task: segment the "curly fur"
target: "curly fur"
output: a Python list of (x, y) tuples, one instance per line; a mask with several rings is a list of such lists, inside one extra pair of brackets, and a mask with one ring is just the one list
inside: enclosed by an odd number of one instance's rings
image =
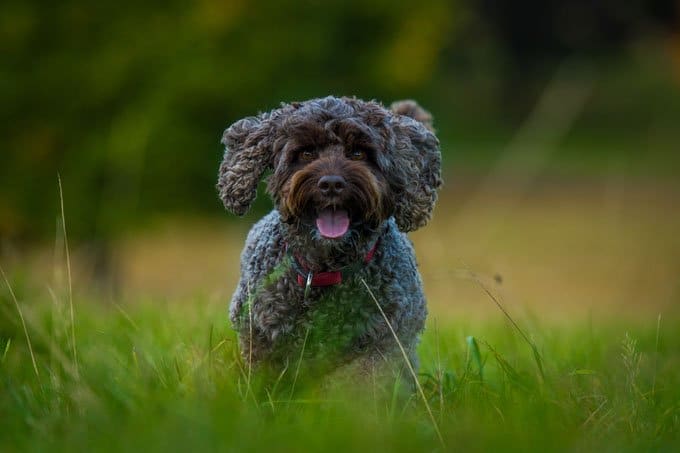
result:
[[(416, 364), (415, 348), (426, 318), (426, 304), (412, 246), (405, 233), (421, 227), (429, 221), (441, 183), (439, 143), (432, 130), (430, 115), (413, 101), (396, 102), (390, 111), (375, 101), (366, 102), (353, 98), (328, 97), (298, 103), (284, 104), (277, 110), (240, 120), (226, 130), (223, 137), (226, 150), (219, 172), (217, 188), (226, 208), (238, 215), (245, 214), (255, 197), (257, 184), (267, 170), (272, 172), (266, 188), (275, 203), (275, 209), (251, 228), (241, 258), (241, 279), (231, 301), (230, 317), (238, 333), (244, 358), (253, 362), (285, 366), (289, 359), (298, 359), (303, 343), (306, 357), (326, 369), (350, 362), (371, 367), (398, 352), (397, 345), (385, 322), (361, 283), (360, 277), (368, 283), (412, 360)], [(294, 251), (313, 272), (333, 270), (361, 261), (377, 241), (375, 256), (344, 283), (330, 287), (313, 287), (306, 298), (291, 262), (290, 251)], [(322, 237), (314, 225), (314, 217), (321, 209), (339, 206), (348, 211), (351, 222), (349, 229), (340, 239)], [(341, 175), (347, 187), (331, 197), (319, 190), (319, 180), (325, 175)], [(362, 150), (358, 159), (349, 158), (353, 150)]]

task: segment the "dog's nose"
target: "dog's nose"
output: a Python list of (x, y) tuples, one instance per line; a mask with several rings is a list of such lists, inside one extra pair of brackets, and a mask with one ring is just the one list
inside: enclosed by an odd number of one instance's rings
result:
[(346, 181), (342, 176), (334, 175), (327, 175), (320, 178), (318, 182), (318, 186), (321, 192), (325, 195), (339, 195), (343, 191), (346, 186)]

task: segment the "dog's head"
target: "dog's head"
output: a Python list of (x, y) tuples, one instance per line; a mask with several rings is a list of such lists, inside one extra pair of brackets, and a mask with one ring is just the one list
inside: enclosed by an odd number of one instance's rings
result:
[(285, 104), (277, 110), (237, 121), (225, 131), (222, 141), (227, 147), (219, 172), (218, 190), (225, 207), (236, 214), (244, 215), (255, 197), (257, 184), (267, 170), (272, 171), (267, 188), (285, 222), (297, 222), (316, 230), (325, 239), (339, 239), (357, 225), (377, 226), (393, 215), (401, 231), (412, 231), (426, 224), (430, 218), (437, 196), (436, 190), (441, 185), (439, 144), (430, 126), (431, 116), (411, 100), (395, 103), (390, 111), (376, 102), (366, 102), (352, 98), (327, 97), (299, 103)]

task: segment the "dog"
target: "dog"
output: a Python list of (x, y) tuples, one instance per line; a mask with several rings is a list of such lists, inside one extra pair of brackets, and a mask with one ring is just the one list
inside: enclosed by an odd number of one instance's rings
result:
[(241, 353), (246, 362), (254, 366), (265, 364), (281, 369), (301, 360), (324, 372), (351, 363), (368, 372), (384, 363), (405, 363), (396, 336), (415, 369), (418, 365), (416, 349), (428, 312), (413, 247), (406, 233), (422, 227), (430, 220), (442, 181), (440, 145), (431, 126), (432, 116), (413, 101), (395, 102), (389, 110), (376, 101), (334, 96), (284, 104), (273, 111), (242, 119), (228, 127), (221, 138), (226, 150), (219, 171), (217, 189), (226, 209), (237, 215), (245, 214), (256, 196), (257, 187), (265, 172), (269, 172), (266, 188), (276, 207), (250, 229), (241, 257), (241, 277), (230, 304), (230, 318), (238, 334)]

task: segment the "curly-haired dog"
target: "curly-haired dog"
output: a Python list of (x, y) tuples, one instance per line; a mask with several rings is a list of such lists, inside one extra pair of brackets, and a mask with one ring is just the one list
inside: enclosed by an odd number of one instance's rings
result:
[(255, 197), (258, 183), (267, 170), (271, 170), (266, 189), (275, 202), (275, 209), (252, 227), (241, 256), (241, 279), (231, 301), (230, 317), (237, 330), (244, 359), (250, 363), (264, 363), (280, 367), (299, 360), (303, 352), (306, 363), (314, 363), (326, 370), (351, 362), (368, 371), (379, 362), (392, 359), (400, 353), (395, 338), (361, 280), (367, 283), (415, 366), (417, 362), (415, 349), (428, 312), (412, 245), (405, 233), (425, 225), (430, 218), (441, 182), (439, 144), (430, 126), (431, 116), (413, 101), (396, 102), (389, 111), (379, 103), (350, 98), (329, 97), (284, 105), (276, 110), (240, 120), (226, 130), (222, 140), (227, 147), (219, 172), (218, 190), (225, 207), (236, 214), (244, 215)]

